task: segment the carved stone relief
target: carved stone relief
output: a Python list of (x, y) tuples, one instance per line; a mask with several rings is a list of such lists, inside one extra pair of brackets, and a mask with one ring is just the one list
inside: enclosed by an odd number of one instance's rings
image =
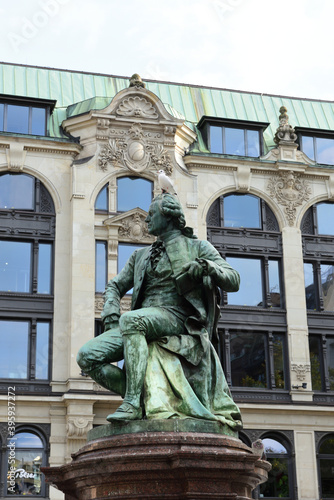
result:
[(291, 365), (291, 370), (296, 372), (296, 376), (297, 380), (301, 381), (305, 381), (306, 377), (306, 375), (311, 369), (309, 364), (298, 364), (294, 363), (292, 364)]
[(126, 219), (122, 221), (122, 225), (119, 229), (119, 237), (139, 241), (146, 237), (149, 237), (147, 226), (145, 222), (145, 217), (137, 211), (133, 216)]
[(290, 171), (289, 172), (283, 171), (277, 176), (271, 178), (268, 185), (268, 189), (271, 197), (275, 199), (281, 205), (285, 207), (285, 213), (290, 226), (294, 225), (296, 217), (296, 207), (301, 205), (308, 200), (311, 193), (311, 190), (307, 181), (301, 178), (300, 174)]
[(82, 439), (87, 436), (88, 431), (92, 429), (92, 423), (93, 417), (90, 419), (82, 417), (76, 417), (68, 417), (66, 429), (67, 433), (67, 437), (70, 439)]
[(158, 119), (158, 114), (152, 104), (148, 100), (143, 97), (135, 96), (136, 97), (132, 97), (125, 98), (120, 104), (116, 111), (116, 114), (121, 116), (132, 117), (134, 116), (139, 117)]

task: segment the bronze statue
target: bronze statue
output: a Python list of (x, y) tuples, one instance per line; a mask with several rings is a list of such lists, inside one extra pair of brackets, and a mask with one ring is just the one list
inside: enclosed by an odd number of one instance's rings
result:
[[(149, 233), (158, 237), (152, 246), (136, 250), (118, 275), (107, 284), (105, 295), (105, 301), (102, 317), (105, 329), (104, 333), (86, 343), (78, 353), (77, 361), (81, 368), (102, 386), (122, 396), (125, 400), (115, 412), (107, 417), (108, 421), (125, 420), (179, 418), (194, 418), (208, 420), (217, 420), (235, 430), (242, 428), (240, 413), (232, 399), (217, 355), (210, 340), (216, 331), (219, 309), (217, 302), (217, 286), (229, 292), (237, 291), (239, 287), (239, 276), (210, 243), (196, 239), (191, 228), (186, 227), (182, 208), (176, 196), (164, 193), (153, 199), (146, 219)], [(133, 287), (131, 310), (120, 316), (120, 298)], [(124, 358), (126, 371), (112, 364)]]

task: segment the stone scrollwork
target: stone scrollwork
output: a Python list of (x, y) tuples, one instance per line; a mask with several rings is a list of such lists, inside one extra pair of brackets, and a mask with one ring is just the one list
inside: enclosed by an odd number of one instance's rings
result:
[(67, 437), (73, 439), (83, 439), (87, 435), (88, 431), (92, 429), (92, 421), (86, 418), (77, 416), (75, 417), (68, 417), (66, 431), (67, 429)]
[(116, 114), (120, 116), (133, 117), (141, 117), (145, 118), (158, 119), (158, 114), (152, 104), (148, 100), (143, 97), (135, 96), (130, 96), (122, 101), (116, 111)]
[(301, 381), (305, 381), (306, 375), (311, 369), (309, 364), (299, 364), (293, 363), (291, 366), (291, 370), (296, 372), (296, 376), (297, 380)]
[(145, 217), (138, 212), (133, 214), (131, 218), (127, 218), (123, 220), (119, 229), (119, 236), (124, 238), (128, 238), (132, 240), (138, 241), (146, 237), (149, 237), (147, 226), (145, 222)]
[(285, 212), (290, 226), (293, 226), (296, 218), (296, 207), (307, 201), (311, 193), (311, 190), (306, 180), (301, 178), (299, 174), (292, 171), (287, 172), (285, 171), (280, 173), (280, 175), (271, 178), (268, 185), (268, 189), (272, 198), (276, 199), (279, 204), (285, 207)]
[(102, 170), (106, 171), (109, 163), (115, 166), (122, 167), (126, 166), (130, 170), (136, 172), (141, 172), (150, 167), (156, 170), (164, 169), (166, 173), (170, 175), (172, 171), (172, 160), (167, 150), (159, 143), (152, 143), (152, 134), (149, 132), (144, 132), (141, 123), (133, 123), (124, 136), (120, 138), (110, 138), (107, 145), (102, 148), (99, 158), (99, 164)]

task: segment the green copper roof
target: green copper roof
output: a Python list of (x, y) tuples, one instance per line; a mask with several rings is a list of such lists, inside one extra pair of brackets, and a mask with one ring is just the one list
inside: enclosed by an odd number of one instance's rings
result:
[[(291, 125), (316, 129), (334, 130), (334, 102), (271, 95), (224, 89), (210, 88), (166, 82), (145, 81), (146, 87), (158, 96), (172, 115), (185, 118), (189, 126), (194, 128), (203, 115), (224, 118), (265, 122), (271, 123), (263, 135), (268, 148), (274, 146), (273, 137), (278, 126), (279, 108), (283, 105), (287, 107)], [(81, 72), (0, 63), (0, 93), (57, 100), (50, 125), (50, 135), (54, 137), (62, 137), (59, 127), (62, 121), (68, 117), (87, 112), (91, 109), (103, 109), (119, 91), (129, 86), (129, 78)]]

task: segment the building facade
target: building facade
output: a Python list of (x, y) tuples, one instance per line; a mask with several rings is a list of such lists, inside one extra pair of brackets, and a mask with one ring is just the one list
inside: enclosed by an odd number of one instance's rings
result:
[[(261, 438), (273, 467), (268, 483), (253, 494), (255, 498), (281, 498), (301, 500), (334, 499), (334, 115), (333, 102), (268, 95), (153, 81), (142, 82), (139, 77), (125, 78), (3, 63), (0, 67), (0, 435), (0, 498), (27, 496), (62, 500), (63, 494), (45, 484), (39, 468), (43, 465), (58, 466), (71, 460), (71, 454), (84, 444), (90, 428), (106, 423), (104, 418), (120, 404), (120, 398), (106, 391), (79, 370), (75, 357), (81, 345), (101, 332), (100, 314), (103, 306), (103, 291), (107, 280), (116, 275), (134, 249), (152, 243), (144, 222), (151, 199), (158, 193), (157, 172), (162, 168), (172, 179), (190, 225), (201, 239), (208, 239), (241, 275), (241, 290), (235, 294), (222, 293), (217, 349), (234, 398), (241, 410), (245, 427), (239, 437), (248, 445)], [(122, 311), (130, 309), (130, 294), (122, 300)]]

